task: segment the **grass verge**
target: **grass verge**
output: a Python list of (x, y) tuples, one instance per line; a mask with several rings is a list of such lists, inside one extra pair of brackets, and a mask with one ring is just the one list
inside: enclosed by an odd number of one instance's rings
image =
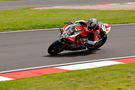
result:
[(17, 0), (0, 0), (1, 1), (19, 1)]
[(90, 18), (97, 18), (101, 21), (106, 23), (115, 24), (122, 24), (131, 23), (135, 23), (135, 18), (134, 20), (135, 15), (135, 11), (131, 10), (110, 10), (112, 11), (106, 10), (74, 10), (62, 9), (44, 10), (35, 10), (31, 8), (24, 8), (20, 9), (10, 10), (4, 11), (0, 11), (0, 31), (18, 30), (27, 30), (34, 29), (51, 28), (61, 27), (65, 24), (62, 23), (69, 21), (73, 21), (77, 20), (82, 19), (86, 20)]
[(117, 65), (113, 66), (97, 68), (93, 69), (82, 70), (65, 72), (63, 73), (52, 74), (36, 77), (21, 79), (14, 80), (10, 81), (0, 82), (0, 90), (135, 90), (135, 68), (135, 63), (131, 63), (129, 64)]

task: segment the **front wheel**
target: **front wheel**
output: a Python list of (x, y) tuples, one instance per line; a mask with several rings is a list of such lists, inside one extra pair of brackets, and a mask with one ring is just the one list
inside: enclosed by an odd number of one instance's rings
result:
[(53, 42), (49, 47), (48, 49), (48, 53), (51, 55), (55, 55), (63, 51), (62, 44), (61, 42), (57, 40), (58, 41)]

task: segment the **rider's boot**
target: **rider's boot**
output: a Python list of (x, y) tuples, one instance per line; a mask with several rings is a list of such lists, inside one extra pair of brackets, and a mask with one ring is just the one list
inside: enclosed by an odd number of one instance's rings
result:
[(84, 45), (89, 49), (93, 49), (95, 44), (97, 43), (93, 41), (87, 40), (87, 41)]

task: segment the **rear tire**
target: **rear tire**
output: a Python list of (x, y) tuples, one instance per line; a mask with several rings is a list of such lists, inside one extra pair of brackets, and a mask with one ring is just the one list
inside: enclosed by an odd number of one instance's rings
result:
[(48, 49), (48, 53), (51, 55), (55, 55), (63, 51), (62, 44), (61, 42), (57, 40), (58, 41), (53, 42), (49, 47)]
[(103, 46), (107, 39), (107, 36), (105, 32), (103, 31), (100, 32), (101, 38), (102, 40), (98, 42), (98, 43), (95, 47), (88, 49), (91, 50), (95, 50), (101, 47), (102, 46)]
[(98, 42), (100, 43), (96, 46), (95, 47), (94, 49), (97, 49), (104, 45), (104, 43), (105, 43), (107, 39), (107, 35), (105, 35), (102, 39), (102, 40)]

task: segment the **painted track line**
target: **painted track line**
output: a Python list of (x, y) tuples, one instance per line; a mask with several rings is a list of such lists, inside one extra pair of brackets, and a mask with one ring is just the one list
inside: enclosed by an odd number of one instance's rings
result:
[[(32, 77), (39, 76), (47, 74), (57, 73), (62, 72), (74, 70), (78, 70), (85, 69), (94, 68), (106, 66), (115, 65), (120, 64), (131, 63), (135, 62), (135, 56), (129, 56), (125, 57), (120, 57), (112, 58), (100, 59), (89, 61), (75, 62), (71, 63), (61, 64), (55, 66), (55, 65), (50, 66), (52, 67), (42, 66), (42, 68), (37, 67), (40, 69), (35, 69), (35, 67), (25, 69), (10, 70), (8, 70), (13, 72), (6, 73), (4, 73), (9, 71), (3, 71), (2, 75), (1, 73), (0, 76), (0, 81), (4, 81), (17, 79), (22, 78)], [(28, 69), (32, 69), (33, 70), (28, 70)], [(19, 70), (20, 70), (19, 72), (18, 70)], [(21, 70), (23, 70), (22, 72)]]
[(53, 65), (43, 66), (36, 67), (26, 68), (13, 70), (3, 71), (0, 72), (1, 73), (0, 76), (0, 81), (5, 81), (17, 79), (22, 78), (32, 77), (39, 76), (47, 74), (49, 74), (63, 72), (67, 71), (76, 70), (87, 69), (100, 67), (114, 65), (120, 64), (129, 63), (135, 62), (135, 56), (127, 56), (125, 57), (118, 57), (112, 58), (100, 59), (92, 60), (77, 62), (68, 63), (60, 64)]
[(0, 77), (0, 81), (4, 81), (13, 80), (13, 79), (1, 76)]
[(78, 70), (87, 69), (100, 67), (113, 65), (122, 64), (124, 64), (122, 62), (110, 61), (100, 61), (100, 62), (86, 63), (82, 64), (78, 64), (65, 66), (56, 67), (56, 68), (68, 70)]
[(110, 58), (102, 59), (90, 60), (77, 62), (65, 63), (61, 64), (57, 64), (44, 66), (40, 66), (27, 68), (17, 69), (4, 71), (0, 71), (0, 74), (3, 73), (15, 72), (20, 71), (30, 70), (35, 69), (45, 68), (52, 67), (64, 66), (69, 65), (80, 64), (85, 63), (89, 63), (102, 61), (106, 61), (110, 60), (111, 62), (111, 60), (122, 59), (130, 58), (134, 58), (135, 56), (126, 56), (124, 57), (120, 57)]

